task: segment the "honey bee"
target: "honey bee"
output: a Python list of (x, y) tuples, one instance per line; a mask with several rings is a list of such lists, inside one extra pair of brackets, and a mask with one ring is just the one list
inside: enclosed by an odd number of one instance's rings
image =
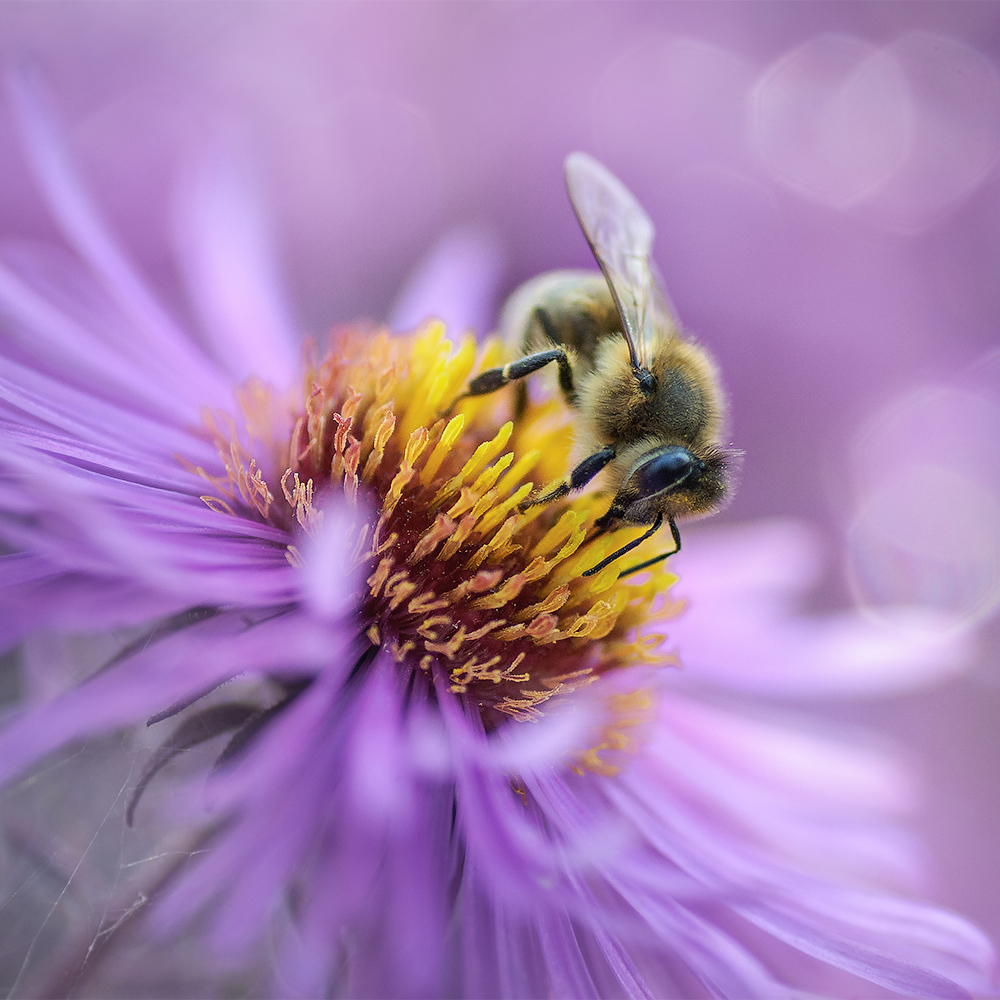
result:
[(502, 312), (501, 327), (510, 346), (522, 356), (504, 366), (486, 370), (471, 380), (464, 396), (484, 395), (517, 381), (517, 411), (523, 411), (528, 395), (524, 378), (555, 361), (561, 391), (578, 415), (577, 444), (584, 456), (566, 477), (522, 502), (522, 509), (554, 501), (589, 483), (601, 472), (614, 495), (609, 509), (595, 524), (600, 532), (619, 525), (650, 525), (649, 530), (583, 573), (595, 574), (652, 536), (667, 521), (675, 548), (620, 574), (636, 573), (678, 552), (682, 546), (676, 518), (709, 515), (725, 500), (732, 454), (719, 445), (725, 404), (715, 364), (705, 350), (682, 335), (650, 257), (654, 233), (652, 221), (629, 190), (593, 157), (577, 151), (566, 158), (565, 175), (570, 200), (601, 272), (557, 271), (538, 276), (515, 291)]

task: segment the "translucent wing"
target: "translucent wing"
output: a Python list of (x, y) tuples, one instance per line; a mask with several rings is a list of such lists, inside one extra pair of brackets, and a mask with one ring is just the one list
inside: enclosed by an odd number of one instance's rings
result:
[(655, 230), (649, 217), (630, 191), (596, 159), (582, 152), (574, 152), (567, 157), (565, 167), (568, 192), (578, 219), (613, 294), (620, 317), (634, 367), (648, 368), (653, 326), (658, 320), (672, 324), (669, 302), (656, 277), (650, 258)]

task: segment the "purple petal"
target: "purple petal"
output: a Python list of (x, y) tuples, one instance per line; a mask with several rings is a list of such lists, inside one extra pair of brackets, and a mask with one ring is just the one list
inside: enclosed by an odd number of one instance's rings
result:
[(69, 241), (101, 280), (108, 294), (131, 322), (150, 353), (159, 358), (170, 369), (186, 372), (194, 390), (205, 405), (219, 405), (228, 398), (225, 385), (206, 363), (205, 359), (157, 303), (100, 219), (84, 192), (53, 124), (53, 116), (46, 107), (37, 85), (24, 73), (11, 73), (8, 78), (9, 99), (15, 112), (26, 151), (54, 216)]
[(969, 634), (948, 628), (946, 619), (929, 608), (884, 609), (878, 622), (851, 611), (810, 617), (792, 612), (802, 588), (813, 580), (818, 567), (815, 542), (799, 523), (772, 521), (700, 533), (697, 545), (689, 546), (678, 560), (678, 596), (693, 595), (684, 615), (665, 624), (670, 634), (665, 648), (679, 650), (690, 679), (773, 695), (854, 697), (906, 690), (936, 682), (967, 666), (973, 648)]
[(0, 557), (0, 649), (12, 644), (30, 632), (41, 629), (69, 632), (91, 632), (98, 629), (116, 629), (139, 625), (154, 618), (174, 613), (191, 604), (187, 598), (168, 597), (145, 589), (130, 579), (66, 573), (35, 554), (16, 554)]
[(396, 331), (411, 331), (429, 318), (442, 320), (449, 331), (456, 335), (470, 329), (484, 335), (492, 330), (496, 314), (496, 303), (503, 262), (503, 250), (494, 234), (482, 228), (464, 227), (453, 230), (438, 241), (405, 283), (397, 297), (388, 321), (389, 328)]
[[(173, 372), (148, 353), (136, 352), (134, 334), (130, 350), (110, 341), (109, 333), (124, 324), (109, 303), (71, 309), (68, 303), (61, 308), (57, 303), (67, 299), (67, 290), (82, 282), (72, 268), (64, 266), (43, 281), (42, 261), (36, 251), (32, 260), (22, 263), (23, 277), (10, 266), (0, 266), (0, 302), (8, 319), (5, 324), (6, 354), (14, 355), (14, 343), (31, 366), (64, 382), (85, 389), (91, 396), (98, 392), (127, 409), (148, 415), (152, 412), (172, 423), (185, 416), (190, 423), (199, 419), (201, 400), (193, 397), (191, 380), (183, 373)], [(50, 264), (45, 271), (54, 271)]]
[(360, 603), (357, 599), (364, 572), (364, 564), (360, 562), (359, 544), (372, 528), (374, 521), (373, 512), (353, 510), (345, 504), (327, 504), (322, 510), (322, 522), (312, 535), (301, 543), (301, 553), (304, 561), (302, 588), (305, 603), (319, 619), (328, 621), (349, 616)]
[[(214, 945), (229, 953), (247, 948), (263, 930), (315, 832), (318, 820), (329, 809), (330, 779), (336, 777), (336, 759), (341, 741), (336, 728), (330, 728), (334, 696), (349, 666), (346, 643), (342, 640), (326, 653), (328, 666), (314, 684), (282, 713), (252, 747), (246, 759), (218, 777), (212, 789), (215, 809), (240, 808), (240, 820), (224, 838), (219, 848), (194, 864), (197, 877), (188, 876), (165, 897), (155, 915), (155, 926), (168, 930), (186, 919), (212, 899), (224, 893), (212, 931)], [(313, 762), (307, 770), (300, 767), (304, 758)]]
[[(127, 454), (134, 452), (138, 461), (143, 448), (157, 450), (159, 458), (173, 469), (178, 465), (175, 454), (182, 454), (190, 461), (204, 464), (214, 470), (219, 460), (213, 449), (190, 433), (148, 418), (74, 389), (44, 375), (32, 371), (4, 358), (0, 358), (0, 397), (14, 414), (22, 413), (33, 419), (25, 423), (44, 422), (71, 435), (88, 439)], [(127, 419), (130, 432), (127, 436), (122, 434), (122, 424)]]
[(176, 212), (181, 245), (180, 257), (192, 297), (214, 353), (237, 384), (252, 376), (264, 378), (281, 389), (294, 386), (299, 376), (299, 335), (279, 282), (270, 239), (248, 176), (249, 166), (229, 150), (217, 149), (191, 173)]
[[(17, 548), (34, 550), (67, 569), (111, 576), (128, 575), (148, 586), (185, 597), (192, 603), (241, 603), (249, 606), (287, 602), (298, 594), (298, 581), (285, 556), (287, 537), (268, 525), (209, 510), (200, 500), (141, 484), (116, 481), (79, 469), (70, 470), (10, 448), (5, 463), (23, 477), (20, 495), (34, 500), (22, 512), (42, 514), (34, 524), (22, 518), (0, 520), (0, 536)], [(13, 495), (2, 503), (9, 510), (17, 510)]]
[(20, 714), (0, 732), (0, 783), (9, 779), (46, 754), (75, 740), (137, 723), (175, 702), (204, 692), (235, 675), (246, 672), (266, 672), (273, 666), (293, 658), (300, 670), (318, 662), (324, 651), (315, 634), (295, 615), (280, 617), (248, 631), (239, 614), (214, 618), (190, 628), (96, 676), (52, 702)]

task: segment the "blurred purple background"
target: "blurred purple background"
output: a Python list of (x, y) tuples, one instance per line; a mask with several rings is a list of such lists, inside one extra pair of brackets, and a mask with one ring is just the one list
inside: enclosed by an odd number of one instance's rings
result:
[[(658, 225), (657, 259), (681, 318), (717, 354), (732, 398), (732, 440), (746, 451), (741, 487), (726, 520), (781, 514), (805, 515), (825, 529), (831, 551), (831, 573), (815, 605), (920, 601), (942, 609), (956, 628), (981, 629), (981, 658), (969, 675), (941, 690), (823, 709), (833, 719), (874, 727), (905, 744), (927, 778), (930, 798), (922, 820), (941, 877), (933, 895), (1000, 933), (1000, 793), (1000, 670), (995, 661), (1000, 568), (1000, 364), (986, 356), (1000, 345), (1000, 7), (993, 3), (475, 3), (56, 3), (0, 5), (0, 48), (8, 62), (28, 60), (51, 89), (82, 173), (109, 219), (179, 314), (186, 312), (172, 258), (174, 191), (191, 161), (220, 140), (246, 149), (259, 177), (291, 298), (304, 332), (321, 333), (334, 321), (390, 315), (408, 275), (444, 235), (465, 252), (461, 277), (478, 295), (499, 265), (497, 296), (544, 268), (588, 264), (588, 253), (562, 189), (562, 158), (577, 147), (596, 154), (632, 188)], [(0, 232), (13, 237), (57, 239), (18, 151), (8, 115), (0, 118)], [(457, 323), (488, 324), (492, 308), (444, 289)]]

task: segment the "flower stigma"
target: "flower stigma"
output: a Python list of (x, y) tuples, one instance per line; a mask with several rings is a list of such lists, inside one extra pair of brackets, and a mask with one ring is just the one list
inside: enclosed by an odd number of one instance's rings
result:
[[(531, 403), (511, 421), (512, 393), (457, 399), (474, 373), (501, 363), (504, 348), (497, 338), (480, 345), (469, 335), (453, 346), (440, 323), (432, 322), (409, 336), (390, 336), (351, 329), (335, 330), (327, 357), (307, 363), (305, 399), (299, 401), (285, 448), (265, 415), (274, 407), (267, 390), (255, 383), (243, 387), (241, 401), (253, 445), (241, 444), (231, 425), (214, 418), (211, 426), (229, 478), (207, 477), (217, 489), (202, 500), (218, 512), (261, 519), (290, 531), (299, 541), (318, 530), (326, 503), (338, 495), (356, 507), (363, 497), (376, 514), (357, 539), (351, 558), (361, 569), (365, 587), (356, 611), (362, 633), (373, 646), (388, 651), (402, 671), (423, 672), (475, 706), (488, 730), (508, 720), (537, 720), (546, 702), (627, 664), (663, 662), (662, 636), (642, 631), (654, 611), (659, 621), (680, 609), (665, 596), (676, 578), (662, 564), (620, 581), (617, 561), (589, 578), (582, 573), (646, 529), (642, 525), (601, 533), (593, 524), (608, 508), (610, 496), (593, 491), (569, 500), (519, 510), (520, 501), (568, 472), (573, 412), (559, 397)], [(621, 734), (637, 706), (629, 704), (618, 732), (580, 759), (587, 771), (606, 769), (599, 752), (623, 747), (630, 741)], [(259, 462), (252, 451), (261, 443), (280, 450), (279, 462)], [(632, 555), (637, 563), (664, 544), (654, 536)], [(296, 566), (303, 560), (301, 546), (291, 543), (286, 556)]]

